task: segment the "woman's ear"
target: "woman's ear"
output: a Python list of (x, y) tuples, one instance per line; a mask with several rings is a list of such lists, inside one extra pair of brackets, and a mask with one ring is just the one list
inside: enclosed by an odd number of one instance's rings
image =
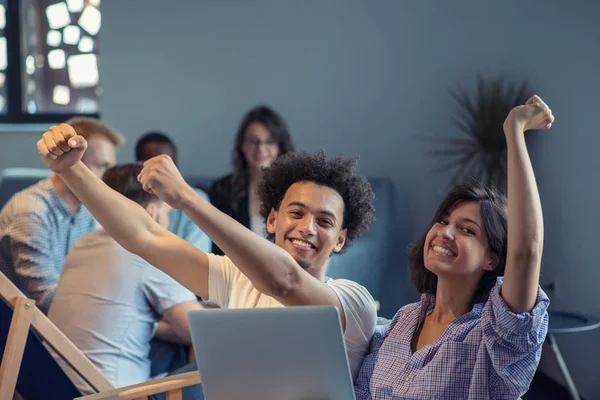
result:
[(498, 267), (500, 260), (497, 254), (490, 252), (488, 252), (486, 263), (484, 270), (489, 271), (493, 271)]

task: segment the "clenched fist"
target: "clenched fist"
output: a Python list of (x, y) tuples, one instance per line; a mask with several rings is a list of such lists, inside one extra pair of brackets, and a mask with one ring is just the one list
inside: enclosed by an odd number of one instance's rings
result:
[(63, 172), (72, 167), (80, 161), (87, 147), (87, 141), (81, 136), (79, 136), (71, 126), (66, 124), (62, 124), (59, 126), (51, 126), (48, 131), (43, 134), (41, 139), (37, 143), (37, 147), (43, 161), (51, 170), (57, 173)]
[(504, 122), (504, 128), (505, 132), (512, 127), (516, 126), (520, 127), (524, 131), (532, 129), (538, 130), (541, 129), (549, 129), (554, 121), (554, 117), (551, 110), (542, 100), (539, 96), (534, 95), (523, 105), (513, 108)]
[(137, 179), (142, 183), (144, 190), (155, 194), (163, 201), (174, 208), (181, 208), (185, 194), (193, 190), (185, 181), (169, 155), (159, 155), (146, 161), (142, 170)]

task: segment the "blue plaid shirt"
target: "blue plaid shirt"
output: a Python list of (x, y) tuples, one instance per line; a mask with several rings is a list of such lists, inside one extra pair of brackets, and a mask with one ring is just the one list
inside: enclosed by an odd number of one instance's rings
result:
[(55, 292), (66, 255), (77, 239), (83, 235), (94, 231), (98, 226), (95, 220), (86, 208), (82, 206), (74, 216), (55, 189), (51, 179), (45, 179), (13, 196), (0, 212), (0, 271), (4, 274), (27, 296), (35, 300), (38, 307), (46, 314)]
[(369, 355), (365, 358), (355, 384), (356, 400), (445, 399), (451, 400), (468, 399), (516, 399), (527, 391), (540, 359), (542, 347), (548, 328), (548, 311), (549, 299), (543, 291), (539, 289), (535, 307), (528, 313), (516, 314), (510, 311), (500, 294), (503, 279), (499, 278), (486, 303), (476, 304), (470, 312), (459, 317), (450, 323), (436, 341), (413, 353), (412, 340), (416, 331), (435, 305), (435, 296), (423, 294), (420, 302), (405, 306), (397, 313), (389, 326), (381, 326), (372, 339)]

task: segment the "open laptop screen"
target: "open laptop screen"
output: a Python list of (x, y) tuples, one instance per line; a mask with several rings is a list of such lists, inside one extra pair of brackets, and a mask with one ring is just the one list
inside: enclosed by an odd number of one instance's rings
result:
[(299, 306), (295, 307), (260, 309), (239, 309), (191, 311), (188, 315), (194, 349), (206, 399), (213, 400), (259, 399), (264, 400), (343, 400), (354, 399), (353, 386), (338, 311), (335, 307), (323, 306)]

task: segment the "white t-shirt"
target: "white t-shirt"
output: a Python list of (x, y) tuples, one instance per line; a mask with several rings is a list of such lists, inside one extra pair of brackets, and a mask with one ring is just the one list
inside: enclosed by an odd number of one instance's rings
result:
[[(366, 353), (375, 328), (377, 318), (375, 301), (365, 288), (353, 281), (342, 279), (328, 279), (326, 283), (331, 287), (338, 297), (344, 311), (346, 326), (344, 337), (353, 379), (356, 377)], [(216, 304), (222, 308), (238, 309), (245, 308), (269, 308), (284, 307), (277, 300), (258, 291), (251, 282), (232, 262), (228, 257), (209, 254), (209, 279), (208, 283), (209, 297), (208, 301)]]

